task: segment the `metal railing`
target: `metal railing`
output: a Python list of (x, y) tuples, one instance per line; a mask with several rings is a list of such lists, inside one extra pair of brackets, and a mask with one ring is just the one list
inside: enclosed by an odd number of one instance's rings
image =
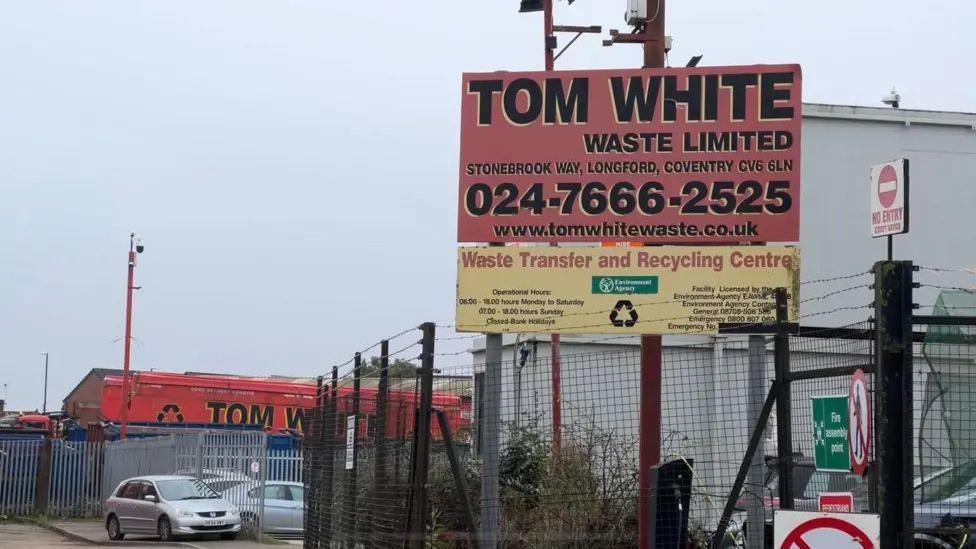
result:
[(41, 448), (45, 442), (41, 440), (2, 440), (0, 444), (0, 514), (7, 515), (23, 515), (33, 512), (35, 500), (38, 457)]

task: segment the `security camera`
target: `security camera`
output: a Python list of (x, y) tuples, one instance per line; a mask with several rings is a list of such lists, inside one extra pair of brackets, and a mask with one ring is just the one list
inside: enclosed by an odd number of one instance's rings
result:
[(144, 246), (141, 240), (142, 239), (137, 239), (136, 242), (135, 248), (137, 253), (141, 254), (144, 250)]
[(885, 104), (897, 109), (900, 104), (900, 95), (896, 92), (895, 88), (892, 88), (890, 93), (883, 98), (882, 101)]

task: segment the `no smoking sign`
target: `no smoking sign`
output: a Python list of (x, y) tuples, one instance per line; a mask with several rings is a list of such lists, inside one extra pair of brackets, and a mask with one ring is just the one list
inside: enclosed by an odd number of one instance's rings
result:
[(867, 468), (871, 443), (871, 410), (866, 377), (862, 369), (857, 369), (851, 379), (848, 406), (849, 420), (848, 439), (851, 467), (856, 474), (863, 475)]
[(878, 515), (866, 514), (840, 514), (788, 511), (776, 510), (774, 517), (774, 548), (779, 549), (816, 549), (820, 548), (839, 549), (876, 549), (880, 547), (880, 520)]

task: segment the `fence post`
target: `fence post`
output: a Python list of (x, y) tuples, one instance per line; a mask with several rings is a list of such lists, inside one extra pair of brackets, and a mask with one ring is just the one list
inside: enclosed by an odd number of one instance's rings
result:
[[(351, 468), (346, 467), (347, 480), (346, 485), (346, 500), (345, 504), (349, 506), (346, 510), (347, 526), (347, 532), (352, 538), (351, 547), (356, 547), (358, 543), (358, 523), (357, 519), (359, 512), (357, 504), (358, 488), (357, 484), (358, 470), (358, 439), (360, 399), (361, 355), (358, 351), (354, 356), (353, 385), (352, 404), (350, 413), (354, 420), (354, 428), (352, 436), (352, 461)], [(349, 417), (347, 413), (347, 422)]]
[(881, 518), (881, 546), (911, 548), (913, 544), (913, 375), (912, 370), (913, 348), (913, 266), (911, 261), (876, 262), (873, 268), (875, 278), (876, 358), (877, 446), (875, 453), (878, 475), (878, 508)]
[(793, 487), (794, 483), (792, 475), (793, 459), (790, 372), (790, 353), (789, 348), (787, 292), (785, 288), (776, 288), (775, 295), (776, 331), (774, 339), (775, 378), (779, 387), (779, 393), (776, 400), (777, 426), (778, 480), (780, 508), (789, 510), (794, 508)]
[(259, 501), (258, 518), (257, 539), (259, 543), (264, 543), (265, 512), (265, 489), (268, 476), (268, 438), (266, 433), (261, 431), (258, 437), (249, 437), (242, 440), (245, 440), (257, 438), (260, 442), (259, 456), (260, 463), (258, 480), (261, 488)]
[(499, 491), (500, 444), (502, 384), (502, 333), (487, 333), (485, 337), (485, 366), (483, 400), (483, 417), (479, 425), (483, 463), (481, 491), (481, 533), (480, 544), (483, 549), (497, 549), (500, 541), (500, 502)]
[(380, 347), (381, 354), (379, 378), (376, 401), (375, 440), (376, 438), (374, 481), (377, 488), (386, 486), (386, 474), (388, 449), (385, 443), (387, 431), (389, 407), (388, 403), (389, 393), (389, 340), (382, 340)]
[[(748, 472), (749, 490), (754, 493), (746, 500), (748, 532), (755, 533), (747, 538), (748, 549), (762, 549), (764, 540), (765, 518), (765, 509), (763, 504), (765, 500), (765, 451), (764, 436), (760, 436)], [(766, 346), (766, 336), (754, 334), (748, 337), (749, 368), (747, 396), (747, 422), (764, 433), (765, 425), (760, 423), (761, 414), (766, 394), (765, 384), (767, 379), (766, 364), (767, 355)]]
[(413, 503), (410, 508), (412, 517), (409, 521), (409, 548), (423, 549), (427, 515), (427, 485), (431, 440), (431, 427), (433, 380), (433, 359), (435, 332), (435, 324), (427, 322), (421, 325), (422, 334), (421, 375), (420, 383), (421, 391), (417, 420), (414, 426), (417, 442), (412, 491)]
[(49, 438), (44, 438), (37, 457), (37, 473), (35, 483), (35, 499), (34, 512), (38, 514), (46, 514), (48, 510), (49, 495), (51, 483), (53, 441)]
[(392, 499), (395, 492), (388, 485), (388, 475), (387, 475), (389, 444), (387, 437), (389, 406), (389, 340), (382, 340), (380, 344), (380, 368), (376, 399), (376, 411), (374, 429), (374, 481), (373, 491), (376, 504), (373, 506), (376, 512), (372, 519), (372, 528), (374, 540), (381, 540), (384, 544), (388, 541), (382, 530), (381, 517), (385, 519), (396, 513)]
[(305, 548), (313, 549), (319, 549), (322, 536), (319, 519), (322, 512), (321, 498), (322, 488), (319, 477), (322, 471), (320, 463), (322, 448), (318, 443), (321, 438), (320, 433), (323, 427), (323, 376), (319, 375), (316, 380), (316, 390), (315, 405), (310, 424), (305, 432), (305, 440), (299, 450), (298, 456), (303, 456), (302, 463), (302, 479), (305, 490), (306, 498), (303, 539)]
[(449, 422), (446, 414), (443, 410), (437, 409), (436, 413), (445, 448), (451, 469), (462, 513), (468, 532), (469, 543), (473, 549), (479, 549), (480, 545), (478, 541), (479, 535), (475, 521), (472, 507), (469, 497), (460, 463), (456, 454)]
[(206, 432), (199, 432), (197, 435), (195, 454), (195, 475), (197, 479), (202, 479), (202, 475), (204, 456), (204, 448), (206, 440)]
[(333, 539), (334, 493), (335, 465), (336, 418), (338, 387), (338, 367), (332, 367), (331, 388), (325, 396), (324, 424), (321, 433), (324, 464), (323, 485), (324, 492), (323, 501), (324, 512), (322, 518), (322, 528), (325, 533), (323, 546), (331, 548)]

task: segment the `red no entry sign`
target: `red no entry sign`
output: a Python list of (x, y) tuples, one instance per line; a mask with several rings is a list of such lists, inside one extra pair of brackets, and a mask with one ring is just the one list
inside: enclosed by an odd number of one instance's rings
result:
[(777, 511), (775, 515), (775, 539), (774, 548), (779, 549), (875, 549), (879, 548), (880, 521), (878, 515), (856, 514), (838, 514), (786, 511)]
[(895, 234), (908, 232), (909, 203), (908, 199), (909, 185), (909, 164), (907, 159), (899, 159), (871, 167), (871, 191), (870, 195), (871, 211), (871, 237), (889, 236)]
[(892, 165), (888, 164), (883, 166), (878, 177), (877, 192), (880, 203), (886, 208), (890, 208), (894, 203), (898, 193), (898, 176), (896, 170)]

